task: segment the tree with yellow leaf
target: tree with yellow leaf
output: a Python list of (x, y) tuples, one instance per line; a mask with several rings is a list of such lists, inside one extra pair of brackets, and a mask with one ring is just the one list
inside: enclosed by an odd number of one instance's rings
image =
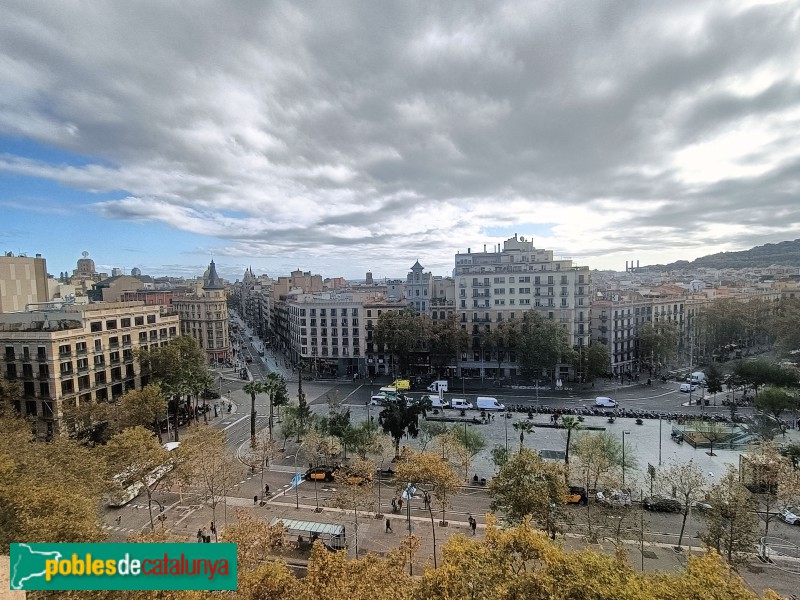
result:
[(375, 466), (373, 462), (365, 459), (357, 458), (347, 467), (336, 472), (337, 489), (333, 501), (334, 506), (342, 509), (351, 512), (354, 518), (354, 533), (353, 538), (356, 559), (359, 555), (359, 513), (367, 510), (372, 506)]
[(563, 465), (545, 461), (534, 451), (522, 447), (520, 452), (511, 456), (490, 483), (489, 490), (492, 511), (500, 511), (513, 523), (521, 523), (527, 516), (539, 524), (555, 538), (555, 523), (562, 509), (567, 490), (564, 480), (564, 469)]
[(3, 413), (0, 418), (0, 553), (7, 553), (11, 542), (97, 542), (106, 538), (101, 526), (99, 510), (101, 496), (108, 488), (108, 471), (103, 457), (97, 450), (88, 448), (62, 435), (50, 442), (37, 442), (31, 430), (31, 425), (23, 419)]
[(111, 438), (104, 449), (108, 462), (112, 467), (114, 472), (122, 475), (118, 484), (125, 482), (135, 482), (141, 485), (147, 496), (151, 531), (155, 530), (152, 507), (152, 496), (155, 489), (171, 467), (168, 462), (169, 452), (165, 450), (151, 432), (140, 426), (136, 426), (125, 430)]

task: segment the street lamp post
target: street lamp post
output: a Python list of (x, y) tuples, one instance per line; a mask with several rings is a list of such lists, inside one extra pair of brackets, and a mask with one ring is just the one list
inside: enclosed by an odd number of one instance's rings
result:
[(505, 426), (505, 446), (506, 454), (508, 451), (508, 422), (510, 414), (510, 413), (507, 412), (504, 416)]
[(623, 491), (625, 488), (625, 471), (626, 467), (625, 460), (625, 435), (630, 433), (630, 431), (624, 431), (623, 429), (622, 434), (622, 485)]

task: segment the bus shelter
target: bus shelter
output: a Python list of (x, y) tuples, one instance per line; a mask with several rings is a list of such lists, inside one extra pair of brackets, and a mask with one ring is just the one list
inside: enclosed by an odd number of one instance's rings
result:
[(297, 534), (298, 549), (309, 548), (317, 539), (321, 540), (326, 547), (332, 550), (343, 550), (346, 546), (346, 538), (345, 527), (341, 525), (275, 517), (271, 521), (270, 525), (273, 526), (280, 523), (291, 540)]

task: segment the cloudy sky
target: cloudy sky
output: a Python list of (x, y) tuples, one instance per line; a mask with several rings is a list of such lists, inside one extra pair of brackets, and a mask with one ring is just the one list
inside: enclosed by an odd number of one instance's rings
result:
[(45, 255), (51, 274), (72, 269), (84, 249), (103, 270), (138, 267), (150, 274), (199, 275), (213, 256), (225, 278), (240, 278), (246, 266), (274, 276), (298, 267), (328, 276), (403, 276), (416, 259), (437, 275), (450, 273), (456, 252), (482, 249), (517, 233), (591, 268), (624, 268), (625, 260), (660, 263), (800, 237), (800, 4), (714, 1), (348, 2), (91, 2), (6, 0), (0, 26), (0, 250)]

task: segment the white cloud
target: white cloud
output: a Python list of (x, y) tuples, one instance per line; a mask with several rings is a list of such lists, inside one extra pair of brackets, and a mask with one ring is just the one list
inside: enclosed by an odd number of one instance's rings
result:
[[(800, 113), (798, 8), (789, 4), (752, 4), (684, 1), (668, 4), (589, 2), (554, 4), (509, 1), (474, 5), (327, 3), (244, 6), (209, 1), (187, 5), (146, 2), (121, 5), (60, 3), (58, 10), (22, 1), (8, 3), (0, 30), (0, 135), (20, 137), (90, 157), (87, 164), (73, 165), (11, 153), (0, 156), (0, 172), (48, 179), (79, 190), (118, 193), (118, 198), (96, 202), (93, 209), (108, 219), (158, 223), (218, 240), (218, 247), (197, 249), (240, 257), (291, 255), (321, 262), (329, 255), (353, 256), (349, 264), (360, 273), (368, 263), (403, 273), (415, 259), (449, 270), (455, 251), (499, 242), (481, 231), (527, 223), (549, 227), (550, 234), (533, 240), (596, 267), (619, 266), (631, 252), (662, 262), (708, 251), (794, 237), (800, 204), (786, 199), (796, 189), (797, 127)], [(687, 239), (686, 218), (701, 223)], [(747, 212), (757, 198), (762, 212)]]

